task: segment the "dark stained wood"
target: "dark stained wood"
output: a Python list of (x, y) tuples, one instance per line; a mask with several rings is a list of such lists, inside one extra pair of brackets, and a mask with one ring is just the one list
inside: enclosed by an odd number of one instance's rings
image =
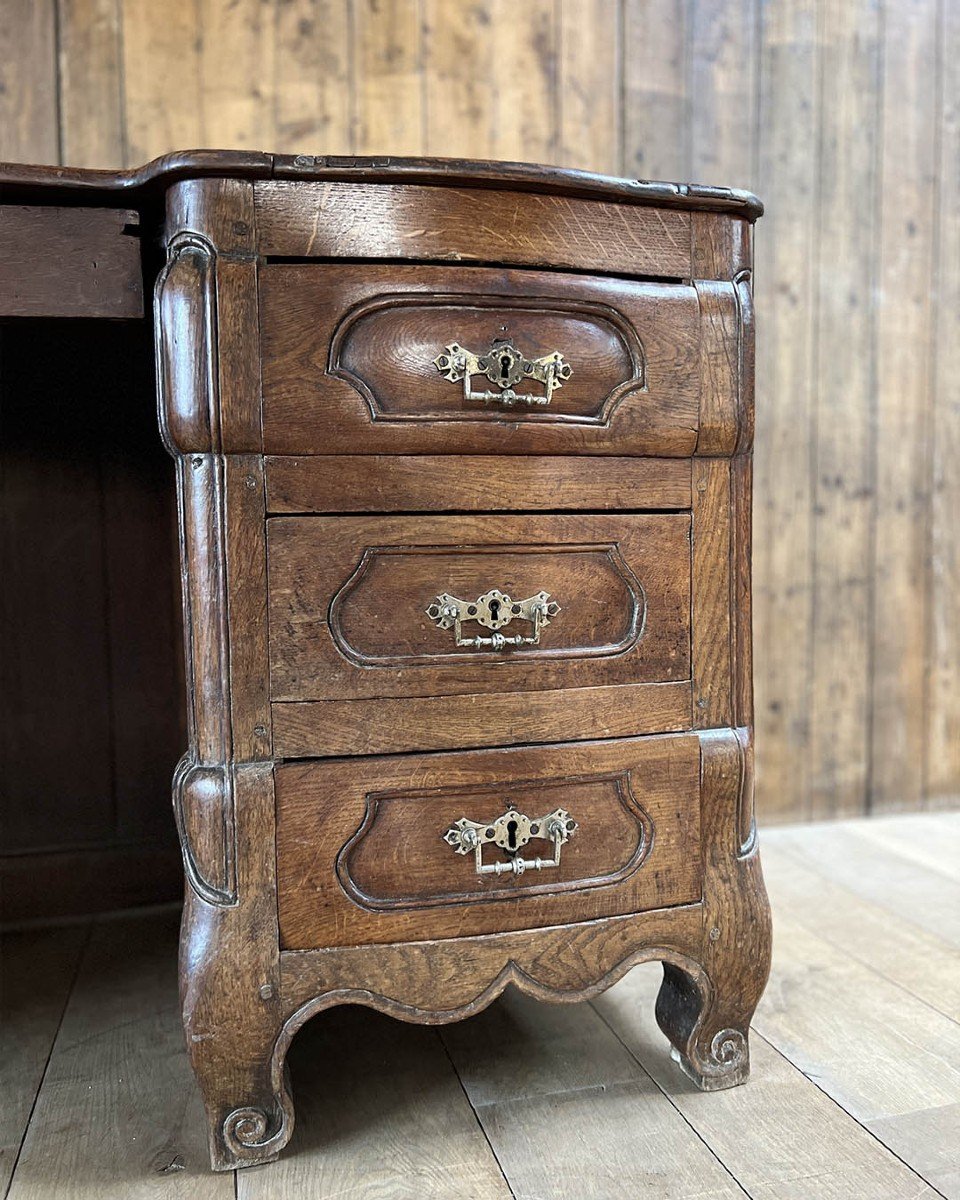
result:
[(257, 151), (192, 150), (165, 154), (135, 169), (112, 171), (5, 163), (0, 170), (0, 198), (18, 197), (21, 192), (42, 189), (52, 198), (60, 188), (64, 197), (101, 193), (106, 200), (116, 196), (158, 194), (179, 180), (212, 178), (271, 179), (332, 182), (407, 183), (457, 189), (464, 187), (489, 188), (567, 196), (602, 198), (663, 209), (728, 213), (751, 221), (761, 217), (764, 208), (756, 196), (741, 190), (695, 184), (679, 184), (613, 177), (538, 164), (435, 158), (337, 155), (274, 155)]
[[(274, 700), (342, 699), (442, 695), (685, 679), (689, 677), (689, 514), (646, 515), (418, 517), (274, 517), (267, 523), (270, 585), (271, 693)], [(454, 629), (441, 629), (424, 611), (444, 592), (468, 602), (496, 588), (518, 602), (545, 590), (562, 609), (541, 632), (540, 644), (505, 649), (457, 648)], [(503, 627), (505, 635), (532, 634), (531, 622), (518, 619)], [(462, 625), (463, 637), (488, 636), (492, 631), (468, 620)]]
[(670, 210), (659, 212), (596, 201), (541, 195), (535, 203), (522, 203), (522, 193), (487, 189), (449, 191), (416, 185), (290, 182), (278, 180), (255, 185), (261, 251), (267, 255), (293, 257), (357, 257), (492, 262), (620, 272), (644, 276), (689, 278), (691, 274), (690, 215)]
[[(290, 949), (417, 940), (528, 928), (662, 907), (699, 900), (699, 864), (685, 849), (699, 840), (699, 745), (690, 735), (618, 742), (439, 755), (424, 759), (366, 759), (280, 766), (277, 770), (278, 903), (282, 948)], [(442, 837), (461, 816), (483, 824), (501, 815), (506, 805), (533, 819), (564, 809), (579, 826), (562, 849), (559, 867), (478, 876), (473, 853), (459, 855)], [(552, 842), (534, 837), (521, 852), (524, 859), (551, 858)], [(510, 862), (497, 845), (484, 847), (484, 862)]]
[(270, 513), (335, 513), (489, 510), (493, 501), (502, 510), (646, 510), (690, 508), (691, 498), (691, 461), (684, 459), (620, 458), (605, 457), (475, 456), (318, 455), (299, 457), (269, 456), (265, 461), (267, 508)]
[[(750, 239), (710, 222), (691, 237), (689, 214), (636, 207), (646, 229), (685, 223), (685, 254), (701, 251), (713, 283), (642, 284), (482, 267), (263, 263), (277, 229), (296, 226), (322, 197), (316, 184), (264, 185), (266, 202), (250, 205), (256, 182), (215, 178), (174, 184), (167, 203), (167, 266), (159, 278), (157, 308), (162, 433), (176, 463), (180, 499), (190, 744), (174, 778), (174, 802), (189, 885), (182, 941), (182, 1005), (192, 1060), (206, 1106), (212, 1161), (217, 1169), (271, 1160), (289, 1140), (293, 1117), (282, 1069), (289, 1040), (310, 1014), (351, 999), (427, 1024), (476, 1013), (508, 984), (557, 1001), (591, 996), (646, 957), (666, 963), (658, 1016), (689, 1074), (708, 1091), (746, 1078), (748, 1023), (766, 977), (770, 935), (754, 836), (749, 661), (749, 454), (752, 431), (752, 313), (745, 261)], [(432, 341), (435, 301), (480, 333), (491, 313), (540, 349), (561, 336), (575, 346), (583, 380), (545, 420), (458, 418), (443, 391), (428, 391), (419, 355)], [(507, 800), (538, 819), (562, 804), (580, 824), (555, 866), (508, 873), (480, 873), (441, 836), (460, 815), (489, 821)], [(471, 602), (493, 587), (519, 601), (544, 590), (561, 605), (534, 645), (461, 646), (424, 611), (445, 591)], [(503, 188), (424, 186), (376, 182), (384, 231), (392, 237), (425, 200), (445, 222), (502, 205)], [(564, 250), (544, 241), (548, 216), (587, 205), (612, 257), (625, 249), (604, 223), (610, 201), (551, 193), (510, 192), (530, 261), (564, 266)], [(543, 430), (586, 428), (616, 391), (630, 389), (648, 428), (633, 439), (544, 441)], [(512, 445), (462, 435), (433, 442), (377, 445), (378, 427), (485, 428)], [(370, 185), (329, 179), (329, 196), (371, 195)], [(329, 238), (328, 216), (351, 217), (335, 203), (314, 213)], [(280, 379), (302, 416), (282, 415)], [(339, 233), (331, 255), (356, 252)], [(349, 424), (346, 391), (364, 422)], [(431, 502), (447, 471), (449, 496)], [(464, 633), (484, 636), (484, 627), (467, 618)], [(326, 413), (315, 401), (335, 382)], [(602, 448), (601, 466), (582, 453)]]
[(7, 205), (0, 208), (0, 316), (35, 317), (91, 317), (136, 318), (143, 315), (143, 293), (138, 232), (138, 212), (126, 209), (52, 208)]
[[(250, 235), (248, 185), (206, 181), (179, 185), (167, 211), (170, 263), (160, 283), (161, 416), (168, 445), (179, 463), (192, 711), (191, 747), (174, 781), (188, 876), (189, 906), (184, 931), (186, 1019), (217, 1167), (270, 1160), (291, 1134), (292, 1109), (283, 1083), (283, 1055), (297, 1027), (312, 1013), (350, 998), (429, 1023), (481, 1009), (508, 981), (551, 999), (585, 997), (619, 976), (630, 962), (656, 956), (667, 964), (658, 1015), (685, 1068), (706, 1089), (740, 1082), (748, 1069), (746, 1030), (768, 970), (769, 931), (753, 836), (752, 738), (734, 719), (749, 712), (749, 445), (752, 431), (752, 326), (748, 278), (740, 272), (748, 242), (710, 224), (686, 246), (701, 248), (716, 279), (698, 292), (690, 286), (636, 285), (543, 274), (375, 264), (265, 264), (259, 323), (254, 292), (253, 245), (261, 252), (357, 254), (329, 218), (353, 220), (347, 201), (371, 190), (336, 184), (260, 188)], [(435, 316), (464, 315), (469, 335), (486, 334), (492, 313), (540, 349), (561, 335), (576, 346), (586, 385), (544, 420), (461, 419), (420, 361), (433, 346)], [(543, 442), (551, 421), (563, 428), (595, 417), (603, 398), (629, 387), (674, 414), (683, 439), (672, 444), (655, 428), (653, 447), (683, 459), (681, 472), (638, 458), (613, 482), (580, 459), (570, 476), (553, 448), (575, 457), (582, 441)], [(441, 836), (473, 803), (484, 822), (512, 800), (539, 818), (538, 805), (568, 809), (582, 828), (566, 843), (559, 867), (479, 875), (470, 854), (460, 857)], [(548, 592), (561, 605), (535, 645), (460, 647), (424, 610), (444, 591), (470, 602), (493, 587), (514, 598)], [(377, 231), (395, 237), (420, 204), (452, 228), (469, 208), (495, 209), (499, 192), (377, 186)], [(663, 503), (665, 483), (677, 511), (559, 511), (519, 487), (547, 479), (572, 504), (608, 484), (605, 504)], [(393, 458), (404, 443), (377, 443), (377, 427), (453, 429), (458, 437), (413, 447), (453, 453)], [(548, 971), (538, 960), (544, 926), (562, 929), (570, 947)], [(559, 208), (514, 192), (515, 229)], [(264, 449), (288, 454), (262, 457), (255, 449), (258, 356), (263, 364)], [(530, 241), (529, 261), (564, 265), (562, 248)], [(322, 244), (278, 243), (278, 231), (304, 232), (309, 218)], [(507, 448), (462, 429), (488, 428), (515, 441)], [(506, 456), (536, 450), (528, 474), (518, 473)], [(297, 981), (277, 983), (277, 963), (296, 962)], [(455, 482), (438, 503), (424, 498), (443, 484), (445, 463)], [(643, 452), (644, 440), (610, 442), (608, 450)], [(263, 637), (264, 589), (269, 594), (269, 665)], [(264, 713), (268, 668), (276, 738)], [(274, 500), (292, 514), (265, 517)]]
[[(285, 1023), (273, 1056), (276, 1079), (293, 1034), (310, 1017), (333, 1005), (353, 999), (407, 1020), (441, 1024), (480, 1012), (510, 984), (538, 998), (554, 1001), (580, 1001), (605, 989), (637, 962), (658, 958), (670, 971), (658, 1002), (658, 1020), (680, 1055), (682, 1067), (706, 1091), (743, 1082), (749, 1070), (748, 1024), (769, 969), (769, 915), (755, 844), (739, 856), (732, 850), (737, 842), (736, 796), (745, 779), (742, 746), (733, 731), (700, 734), (702, 773), (703, 902), (634, 915), (556, 927), (532, 935), (523, 931), (456, 939), (456, 970), (449, 970), (450, 943), (441, 940), (283, 952), (280, 959)], [(734, 916), (736, 925), (726, 925), (720, 912)], [(709, 958), (709, 972), (699, 961)]]
[(686, 682), (601, 686), (523, 693), (521, 709), (515, 692), (368, 700), (289, 702), (273, 704), (274, 750), (278, 758), (385, 753), (549, 741), (562, 737), (570, 739), (601, 738), (683, 730), (691, 727), (691, 684)]
[[(689, 285), (650, 284), (552, 273), (438, 267), (274, 264), (261, 269), (265, 451), (277, 454), (383, 452), (688, 455), (695, 448), (700, 398), (701, 319), (714, 332), (713, 314), (702, 316), (697, 294)], [(445, 380), (434, 361), (452, 342), (480, 354), (504, 336), (513, 339), (519, 351), (533, 358), (559, 351), (572, 368), (572, 377), (554, 392), (549, 406), (501, 405), (464, 400), (463, 383)], [(473, 376), (473, 390), (494, 390), (486, 377)], [(516, 390), (543, 394), (543, 387), (521, 381)], [(727, 353), (736, 360), (735, 332)], [(713, 335), (708, 352), (718, 353)]]

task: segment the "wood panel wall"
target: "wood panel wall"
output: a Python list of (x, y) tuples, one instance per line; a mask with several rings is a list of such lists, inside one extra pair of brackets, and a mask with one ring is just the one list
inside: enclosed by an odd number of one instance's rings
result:
[[(755, 563), (759, 799), (766, 821), (950, 805), (960, 790), (960, 194), (960, 7), (954, 0), (164, 0), (4, 0), (0, 8), (0, 158), (92, 166), (134, 164), (176, 147), (245, 147), (288, 152), (424, 154), (535, 160), (627, 175), (745, 186), (768, 204), (757, 234), (759, 338)], [(167, 797), (149, 794), (126, 802), (155, 810)]]

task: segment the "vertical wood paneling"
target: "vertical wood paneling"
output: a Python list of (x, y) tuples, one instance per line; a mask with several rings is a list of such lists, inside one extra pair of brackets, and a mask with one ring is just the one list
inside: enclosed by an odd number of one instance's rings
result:
[(556, 0), (491, 0), (492, 29), (488, 35), (493, 51), (487, 82), (495, 109), (493, 157), (504, 160), (556, 163), (559, 151), (557, 86), (559, 38), (558, 7)]
[(870, 553), (874, 495), (873, 345), (877, 192), (881, 12), (879, 0), (823, 0), (821, 11), (820, 195), (818, 204), (817, 351), (814, 441), (814, 585), (809, 789), (811, 816), (853, 815), (866, 807), (869, 760), (870, 619), (872, 594)]
[(758, 316), (754, 574), (755, 663), (759, 801), (766, 815), (804, 814), (808, 809), (809, 675), (812, 633), (810, 448), (814, 360), (813, 321), (818, 88), (816, 0), (779, 0), (765, 3), (762, 11), (758, 180), (768, 211), (757, 240), (756, 307)]
[(464, 156), (469, 145), (472, 157), (487, 159), (495, 157), (495, 115), (490, 74), (496, 44), (492, 31), (493, 0), (478, 0), (465, 4), (452, 0), (423, 0), (424, 11), (425, 117), (426, 154), (449, 157)]
[[(199, 20), (199, 0), (184, 0), (160, 9), (142, 0), (121, 0), (122, 7), (124, 104), (126, 119), (128, 163), (135, 164), (173, 149), (206, 145), (202, 121), (200, 62), (201, 30)], [(88, 119), (95, 122), (98, 116), (93, 112)]]
[(57, 72), (55, 37), (55, 10), (52, 0), (4, 0), (0, 5), (0, 160), (46, 163), (59, 163)]
[(557, 88), (560, 147), (556, 161), (561, 165), (610, 174), (618, 173), (621, 142), (621, 0), (560, 0), (559, 57)]
[(927, 561), (930, 485), (932, 278), (937, 132), (937, 0), (901, 0), (887, 6), (885, 17), (882, 127), (881, 210), (878, 246), (879, 280), (876, 353), (877, 453), (877, 487), (873, 560), (873, 633), (871, 806), (876, 810), (921, 806), (923, 784), (926, 684)]
[(352, 107), (353, 43), (348, 0), (284, 0), (276, 4), (275, 62), (273, 81), (273, 145), (258, 148), (285, 153), (346, 154), (353, 150)]
[(623, 175), (646, 179), (685, 180), (690, 176), (690, 107), (687, 94), (687, 4), (682, 0), (623, 0)]
[(204, 145), (227, 146), (244, 149), (261, 149), (272, 140), (275, 19), (273, 0), (197, 0), (199, 8), (200, 54), (200, 97)]
[(356, 87), (356, 151), (361, 154), (421, 155), (424, 151), (424, 144), (421, 0), (359, 0), (355, 7)]
[(754, 47), (757, 21), (756, 2), (740, 0), (737, 4), (693, 3), (689, 11), (689, 93), (692, 98), (690, 132), (691, 158), (691, 177), (698, 181), (724, 180), (726, 186), (751, 187), (754, 176), (754, 116), (756, 108), (755, 52)]
[(60, 103), (60, 125), (63, 162), (71, 166), (113, 168), (124, 163), (126, 158), (123, 105), (122, 50), (119, 0), (58, 0)]
[[(948, 802), (960, 794), (960, 404), (960, 130), (958, 5), (947, 0), (518, 0), (182, 0), (162, 6), (133, 0), (5, 0), (0, 5), (0, 158), (105, 166), (137, 163), (172, 149), (216, 144), (305, 153), (419, 154), (537, 160), (645, 178), (688, 179), (752, 187), (768, 205), (757, 234), (758, 390), (755, 567), (759, 804), (766, 820)], [(136, 829), (136, 740), (149, 732), (142, 712), (134, 742), (113, 748), (121, 818)], [(100, 518), (121, 528), (127, 510), (121, 462), (115, 496), (110, 470), (101, 478)]]
[(960, 793), (960, 562), (960, 373), (960, 4), (944, 0), (944, 28), (939, 41), (942, 103), (939, 136), (939, 218), (937, 230), (935, 359), (933, 425), (933, 484), (930, 558), (931, 566), (928, 720), (926, 739), (926, 791), (931, 805), (955, 804)]

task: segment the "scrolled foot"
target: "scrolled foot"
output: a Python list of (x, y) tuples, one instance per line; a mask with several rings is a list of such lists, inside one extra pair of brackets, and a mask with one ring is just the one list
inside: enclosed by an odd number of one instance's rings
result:
[(253, 1165), (274, 1161), (292, 1135), (293, 1115), (289, 1104), (276, 1106), (270, 1114), (262, 1108), (246, 1107), (234, 1109), (223, 1120), (220, 1132), (219, 1144), (214, 1147), (214, 1165), (216, 1169), (230, 1169), (240, 1166)]
[(749, 1022), (753, 1010), (733, 1012), (702, 973), (697, 979), (674, 966), (664, 964), (664, 981), (658, 997), (656, 1012), (658, 1023), (672, 1043), (672, 1056), (684, 1072), (702, 1091), (724, 1090), (745, 1082), (749, 1074)]

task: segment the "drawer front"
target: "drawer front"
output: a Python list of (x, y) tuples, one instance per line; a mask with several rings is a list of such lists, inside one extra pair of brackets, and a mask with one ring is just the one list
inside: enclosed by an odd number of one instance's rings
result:
[(536, 272), (447, 267), (400, 267), (369, 263), (360, 266), (268, 264), (261, 272), (264, 447), (272, 454), (423, 453), (689, 455), (696, 449), (700, 392), (700, 308), (695, 287)]
[(461, 936), (551, 925), (695, 902), (700, 899), (699, 798), (699, 742), (692, 735), (518, 749), (288, 764), (276, 768), (278, 880), (281, 945), (288, 949)]
[(271, 685), (273, 701), (338, 700), (538, 691), (562, 688), (688, 680), (690, 673), (690, 516), (686, 513), (409, 517), (281, 517), (268, 520)]

